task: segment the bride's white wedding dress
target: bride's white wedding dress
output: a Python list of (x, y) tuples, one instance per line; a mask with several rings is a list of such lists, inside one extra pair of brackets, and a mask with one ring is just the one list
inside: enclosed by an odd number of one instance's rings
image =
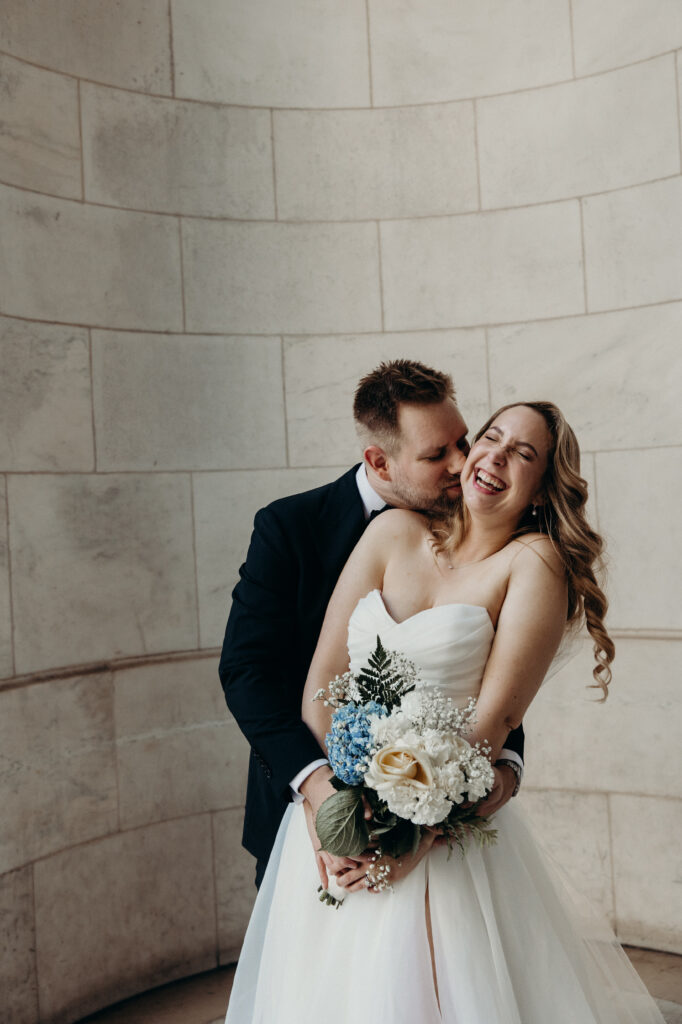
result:
[[(594, 920), (566, 888), (529, 831), (522, 814), (511, 801), (495, 817), (498, 842), (484, 851), (470, 844), (464, 857), (443, 847), (434, 847), (409, 876), (395, 885), (394, 892), (351, 894), (337, 911), (318, 901), (319, 880), (301, 805), (292, 805), (285, 815), (253, 913), (238, 966), (226, 1022), (232, 1024), (352, 1024), (362, 1021), (404, 1024), (664, 1024), (663, 1019), (607, 925)], [(349, 648), (353, 670), (366, 663), (379, 635), (385, 648), (401, 651), (419, 665), (424, 685), (437, 688), (460, 704), (477, 694), (495, 631), (485, 608), (463, 604), (438, 605), (397, 624), (390, 616), (378, 590), (359, 601), (349, 622)], [(425, 897), (428, 889), (438, 990), (436, 998), (426, 925)]]

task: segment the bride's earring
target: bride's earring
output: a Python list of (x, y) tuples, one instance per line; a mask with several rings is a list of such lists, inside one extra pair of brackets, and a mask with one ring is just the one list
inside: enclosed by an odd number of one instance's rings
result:
[(531, 513), (532, 517), (537, 518), (538, 513), (537, 508), (537, 507), (534, 503), (531, 508)]

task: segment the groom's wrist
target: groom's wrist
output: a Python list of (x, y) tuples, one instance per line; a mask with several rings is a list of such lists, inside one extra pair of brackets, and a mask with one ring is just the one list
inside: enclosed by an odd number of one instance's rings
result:
[(516, 761), (506, 757), (500, 757), (495, 763), (494, 767), (499, 769), (506, 768), (512, 772), (514, 776), (514, 787), (510, 797), (516, 796), (520, 789), (522, 777), (522, 769)]
[(316, 768), (301, 784), (299, 788), (300, 792), (305, 799), (313, 808), (315, 812), (326, 798), (335, 791), (330, 781), (333, 776), (333, 773), (328, 763)]

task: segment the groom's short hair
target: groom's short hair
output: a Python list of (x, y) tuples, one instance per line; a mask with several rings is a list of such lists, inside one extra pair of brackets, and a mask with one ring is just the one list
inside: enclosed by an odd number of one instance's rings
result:
[(384, 447), (399, 444), (399, 431), (398, 414), (400, 404), (428, 405), (440, 403), (448, 398), (455, 400), (455, 392), (452, 377), (414, 360), (401, 359), (383, 363), (361, 379), (356, 389), (353, 408), (355, 422), (363, 443), (378, 442)]

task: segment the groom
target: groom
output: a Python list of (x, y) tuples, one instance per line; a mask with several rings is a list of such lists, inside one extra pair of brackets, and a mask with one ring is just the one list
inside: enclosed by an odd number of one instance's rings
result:
[[(330, 484), (272, 502), (256, 514), (250, 546), (235, 589), (220, 662), (220, 676), (227, 704), (251, 746), (243, 838), (243, 844), (257, 859), (256, 884), (260, 884), (281, 818), (289, 801), (307, 799), (315, 812), (332, 791), (326, 755), (302, 720), (300, 710), (304, 684), (331, 593), (346, 561), (371, 517), (388, 507), (447, 512), (460, 498), (459, 475), (469, 449), (466, 425), (457, 406), (451, 378), (416, 361), (398, 360), (381, 365), (360, 381), (354, 400), (354, 417), (364, 450), (363, 461)], [(523, 764), (523, 729), (512, 732), (496, 766), (496, 783), (483, 809), (489, 815), (517, 791)], [(323, 853), (321, 870), (334, 868), (334, 859)]]

